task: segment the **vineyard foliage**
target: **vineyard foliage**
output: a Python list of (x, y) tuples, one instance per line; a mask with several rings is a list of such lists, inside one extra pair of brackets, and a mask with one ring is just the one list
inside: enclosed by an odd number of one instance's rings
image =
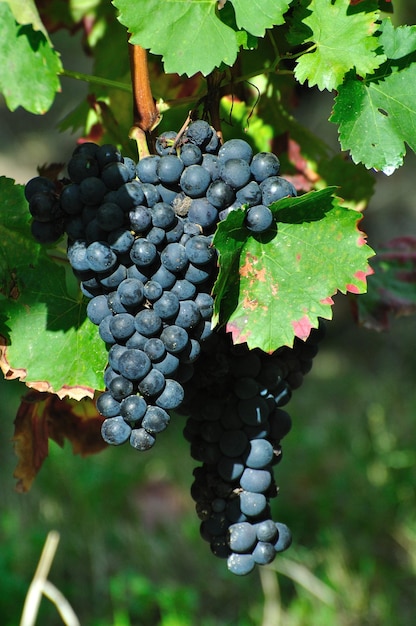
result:
[[(270, 352), (283, 345), (292, 346), (295, 336), (305, 340), (320, 318), (331, 319), (334, 294), (350, 292), (357, 301), (355, 308), (368, 326), (385, 326), (388, 314), (414, 311), (411, 276), (400, 280), (400, 263), (407, 264), (415, 243), (409, 238), (398, 256), (383, 250), (383, 263), (374, 263), (377, 273), (369, 279), (369, 295), (356, 297), (367, 290), (367, 277), (374, 272), (368, 261), (374, 254), (358, 224), (373, 192), (374, 180), (369, 169), (391, 174), (402, 165), (407, 147), (416, 150), (416, 26), (394, 27), (391, 20), (392, 5), (388, 0), (262, 0), (194, 1), (123, 0), (67, 3), (63, 0), (0, 1), (0, 89), (11, 112), (20, 107), (33, 114), (46, 115), (57, 97), (64, 98), (74, 79), (89, 81), (89, 96), (61, 121), (60, 129), (74, 131), (82, 140), (116, 144), (125, 155), (138, 159), (136, 142), (129, 138), (132, 124), (132, 93), (128, 49), (132, 44), (147, 49), (151, 86), (162, 120), (149, 139), (166, 129), (180, 130), (190, 110), (192, 118), (207, 117), (213, 125), (216, 104), (224, 138), (241, 137), (249, 141), (255, 151), (273, 151), (280, 157), (282, 174), (295, 186), (299, 197), (279, 200), (271, 208), (278, 224), (272, 237), (254, 236), (244, 225), (244, 210), (233, 211), (218, 227), (214, 241), (219, 254), (219, 275), (214, 291), (216, 298), (214, 322), (229, 329), (235, 341)], [(104, 389), (105, 346), (85, 316), (86, 303), (65, 259), (65, 240), (46, 247), (33, 241), (23, 187), (1, 176), (0, 327), (0, 364), (6, 378), (18, 378), (35, 390), (79, 400)], [(313, 87), (331, 92), (335, 100), (330, 121), (338, 127), (341, 152), (335, 152), (296, 120), (296, 100)], [(73, 67), (64, 67), (53, 37), (59, 29), (82, 33), (82, 46), (93, 61), (93, 74), (87, 76)], [(54, 179), (65, 177), (65, 168), (50, 163), (38, 171)], [(382, 295), (394, 276), (394, 299), (382, 302)], [(397, 307), (403, 293), (413, 302), (409, 307)]]

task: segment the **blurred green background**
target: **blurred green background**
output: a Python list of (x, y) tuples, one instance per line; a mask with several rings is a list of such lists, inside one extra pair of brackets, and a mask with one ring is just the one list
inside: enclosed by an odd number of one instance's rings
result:
[[(49, 578), (70, 601), (83, 626), (380, 626), (411, 626), (415, 623), (416, 553), (416, 476), (415, 317), (394, 320), (389, 334), (377, 334), (354, 325), (346, 297), (336, 296), (333, 321), (310, 373), (287, 407), (293, 418), (293, 430), (283, 442), (283, 461), (275, 470), (280, 493), (274, 504), (275, 518), (289, 525), (295, 538), (292, 547), (270, 566), (241, 579), (228, 573), (224, 562), (212, 556), (208, 545), (199, 538), (199, 523), (189, 493), (194, 465), (182, 436), (183, 420), (178, 417), (149, 453), (139, 454), (126, 445), (84, 459), (72, 455), (71, 448), (50, 444), (50, 453), (30, 492), (23, 496), (14, 491), (13, 419), (25, 388), (21, 383), (0, 381), (0, 626), (16, 626), (48, 532), (53, 529), (60, 532), (60, 542)], [(39, 162), (66, 159), (76, 139), (65, 134), (61, 139), (50, 120), (61, 118), (69, 105), (64, 90), (50, 115), (40, 119), (21, 112), (10, 114), (1, 103), (0, 134), (0, 172), (23, 182), (34, 175)], [(409, 155), (403, 168), (390, 178), (376, 174), (376, 192), (362, 225), (374, 247), (393, 236), (416, 233), (416, 212), (414, 183), (415, 155)], [(313, 90), (298, 111), (303, 122), (330, 142), (336, 142), (335, 128), (327, 122), (332, 99)], [(41, 603), (37, 624), (51, 626), (62, 623), (53, 605), (45, 599)], [(395, 22), (414, 23), (415, 8), (402, 1)], [(71, 39), (61, 34), (66, 54), (71, 54)]]

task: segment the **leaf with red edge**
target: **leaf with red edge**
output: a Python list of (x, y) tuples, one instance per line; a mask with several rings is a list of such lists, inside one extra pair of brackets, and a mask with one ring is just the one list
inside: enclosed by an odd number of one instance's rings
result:
[(379, 331), (388, 330), (391, 317), (407, 316), (416, 314), (416, 237), (402, 236), (391, 240), (381, 247), (372, 263), (374, 273), (369, 279), (367, 293), (354, 301), (358, 322), (365, 327)]
[(334, 188), (327, 188), (317, 192), (311, 192), (297, 198), (285, 198), (270, 206), (278, 226), (255, 236), (244, 226), (245, 210), (232, 211), (225, 221), (219, 224), (214, 242), (219, 254), (219, 276), (214, 287), (215, 301), (214, 323), (226, 324), (226, 330), (232, 333), (234, 343), (247, 343), (250, 349), (258, 347), (269, 353), (284, 345), (292, 347), (295, 336), (305, 340), (312, 329), (318, 326), (319, 318), (332, 319), (332, 296), (337, 292), (363, 293), (366, 289), (366, 276), (372, 272), (367, 260), (374, 253), (366, 244), (365, 234), (357, 228), (362, 215), (340, 206), (338, 199), (333, 196)]
[(67, 399), (59, 399), (54, 395), (32, 391), (24, 395), (15, 420), (15, 430), (13, 440), (18, 462), (14, 475), (17, 480), (16, 490), (20, 492), (28, 492), (45, 459), (48, 455), (48, 443), (50, 438), (62, 447), (66, 439), (71, 443), (74, 454), (85, 456), (99, 452), (108, 446), (101, 438), (101, 427), (103, 418), (98, 412), (92, 399), (85, 399), (79, 402)]

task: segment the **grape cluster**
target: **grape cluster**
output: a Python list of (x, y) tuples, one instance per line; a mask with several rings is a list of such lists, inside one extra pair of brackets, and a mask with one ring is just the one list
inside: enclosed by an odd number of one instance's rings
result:
[(277, 227), (269, 205), (282, 198), (297, 195), (292, 184), (279, 176), (280, 164), (277, 156), (263, 152), (254, 155), (249, 143), (235, 138), (220, 145), (218, 136), (207, 122), (199, 120), (191, 123), (181, 136), (169, 131), (156, 138), (155, 154), (140, 159), (137, 164), (112, 145), (79, 144), (68, 163), (68, 177), (54, 182), (40, 175), (27, 183), (25, 192), (31, 214), (33, 236), (42, 243), (53, 243), (66, 232), (68, 259), (88, 301), (87, 315), (108, 347), (108, 362), (104, 374), (106, 389), (97, 399), (97, 408), (103, 417), (102, 436), (106, 442), (116, 445), (129, 441), (136, 450), (148, 450), (169, 423), (171, 410), (184, 413), (188, 418), (184, 432), (191, 445), (191, 455), (202, 464), (196, 468), (192, 493), (201, 522), (201, 532), (215, 555), (226, 558), (230, 572), (241, 575), (250, 572), (256, 564), (269, 564), (277, 553), (289, 547), (292, 538), (286, 525), (272, 520), (270, 501), (277, 493), (273, 470), (281, 458), (281, 440), (291, 428), (290, 416), (283, 408), (311, 365), (321, 331), (314, 331), (307, 342), (296, 341), (293, 348), (281, 348), (271, 356), (243, 345), (234, 346), (224, 330), (212, 331), (213, 299), (211, 295), (217, 272), (217, 255), (212, 243), (217, 224), (235, 209), (244, 208), (245, 227), (254, 235)]
[(258, 350), (249, 350), (245, 344), (234, 347), (226, 334), (218, 333), (207, 342), (196, 368), (191, 387), (186, 386), (184, 409), (189, 415), (184, 432), (191, 445), (191, 456), (203, 464), (194, 470), (194, 481), (191, 490), (201, 522), (201, 536), (209, 542), (214, 555), (227, 559), (228, 570), (239, 575), (247, 574), (258, 564), (262, 565), (270, 563), (278, 552), (285, 550), (291, 544), (291, 534), (286, 525), (272, 520), (269, 500), (277, 495), (273, 470), (282, 458), (281, 441), (291, 428), (291, 416), (282, 408), (290, 400), (292, 389), (299, 387), (310, 368), (323, 332), (322, 328), (312, 332), (306, 343), (296, 340), (293, 348), (281, 348), (271, 355)]

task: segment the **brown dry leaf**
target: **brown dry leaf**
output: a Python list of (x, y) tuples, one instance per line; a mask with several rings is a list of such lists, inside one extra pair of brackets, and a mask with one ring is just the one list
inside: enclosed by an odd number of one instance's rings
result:
[(61, 399), (54, 394), (32, 391), (24, 395), (15, 420), (15, 431), (13, 439), (18, 461), (14, 476), (17, 480), (16, 490), (22, 493), (29, 490), (48, 453), (48, 440), (51, 439), (63, 447), (66, 438), (70, 441), (74, 454), (79, 454), (83, 456), (99, 452), (107, 446), (101, 438), (101, 428), (103, 417), (97, 412), (94, 401), (88, 398), (78, 401), (72, 400), (67, 398)]

